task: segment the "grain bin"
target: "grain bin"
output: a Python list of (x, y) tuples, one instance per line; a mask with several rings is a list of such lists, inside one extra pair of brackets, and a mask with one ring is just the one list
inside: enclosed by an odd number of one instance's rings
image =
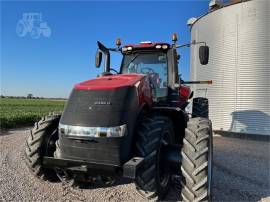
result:
[(193, 85), (195, 96), (206, 96), (209, 100), (210, 106), (209, 111), (213, 124), (213, 129), (242, 133), (266, 135), (270, 135), (270, 1), (266, 0), (251, 0), (249, 1), (237, 1), (224, 6), (219, 4), (217, 7), (212, 6), (207, 14), (197, 19), (191, 19), (191, 40), (202, 41), (206, 42), (210, 49), (209, 65), (204, 66), (200, 65), (198, 58), (198, 46), (191, 47), (191, 61), (190, 80), (213, 80), (213, 85)]

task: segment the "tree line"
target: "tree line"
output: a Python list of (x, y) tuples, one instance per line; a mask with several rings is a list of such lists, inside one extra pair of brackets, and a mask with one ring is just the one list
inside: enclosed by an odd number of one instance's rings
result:
[(62, 100), (66, 100), (66, 98), (49, 98), (43, 97), (33, 96), (33, 94), (29, 94), (26, 96), (9, 96), (1, 95), (0, 97), (3, 98), (19, 99), (51, 99)]

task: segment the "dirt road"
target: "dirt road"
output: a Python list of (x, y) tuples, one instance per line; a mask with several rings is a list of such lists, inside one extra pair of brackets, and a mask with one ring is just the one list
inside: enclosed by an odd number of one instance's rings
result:
[[(115, 186), (105, 187), (98, 185), (90, 185), (81, 189), (64, 186), (59, 182), (54, 183), (41, 181), (33, 177), (28, 171), (24, 162), (23, 149), (24, 151), (24, 144), (29, 128), (24, 128), (8, 131), (2, 131), (0, 135), (0, 200), (9, 201), (63, 201), (67, 200), (84, 201), (146, 201), (137, 193), (133, 183), (123, 179), (118, 180)], [(270, 146), (269, 142), (246, 140), (233, 138), (214, 137), (214, 170), (213, 199), (216, 201), (257, 201), (261, 200), (270, 201), (270, 187), (269, 183), (270, 173), (270, 160), (269, 158)], [(177, 185), (173, 185), (166, 199), (166, 200), (175, 201), (179, 200), (179, 189)]]

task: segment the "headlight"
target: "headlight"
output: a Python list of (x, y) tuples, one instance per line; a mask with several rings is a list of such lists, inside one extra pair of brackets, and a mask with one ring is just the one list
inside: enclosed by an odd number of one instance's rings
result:
[(168, 47), (168, 45), (162, 45), (163, 50), (164, 49), (167, 49)]
[(124, 47), (122, 48), (122, 52), (131, 51), (132, 51), (133, 47), (129, 46), (130, 47)]
[(124, 135), (126, 131), (126, 125), (123, 125), (121, 126), (106, 128), (107, 133), (107, 137), (120, 137), (124, 136)]
[(59, 124), (58, 130), (59, 128), (59, 133), (63, 134), (67, 136), (74, 137), (121, 137), (125, 135), (127, 126), (126, 125), (126, 124), (120, 126), (112, 127), (91, 127), (73, 126), (69, 125)]

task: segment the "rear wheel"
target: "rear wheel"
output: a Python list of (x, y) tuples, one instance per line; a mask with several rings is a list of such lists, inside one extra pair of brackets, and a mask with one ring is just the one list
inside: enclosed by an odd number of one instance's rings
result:
[(209, 116), (209, 108), (208, 99), (206, 99), (208, 98), (198, 97), (193, 99), (192, 108), (192, 116), (193, 118), (198, 117), (208, 118)]
[(54, 171), (50, 169), (44, 168), (42, 164), (42, 160), (44, 156), (53, 156), (55, 148), (55, 142), (58, 137), (57, 129), (58, 125), (61, 115), (59, 114), (53, 114), (42, 118), (39, 122), (36, 122), (34, 127), (31, 131), (26, 141), (25, 156), (26, 163), (30, 170), (35, 176), (40, 178), (52, 180), (56, 179)]
[(142, 119), (138, 127), (136, 145), (136, 156), (140, 156), (145, 158), (144, 163), (141, 169), (139, 169), (136, 177), (135, 182), (138, 192), (146, 198), (154, 200), (161, 199), (164, 197), (169, 187), (171, 178), (171, 174), (168, 169), (163, 160), (161, 153), (161, 148), (168, 144), (172, 144), (174, 139), (174, 134), (173, 125), (170, 119), (160, 116), (156, 116), (152, 115)]
[(183, 145), (181, 153), (182, 157), (182, 164), (181, 168), (182, 174), (182, 194), (183, 201), (187, 201), (191, 202), (196, 201), (210, 201), (211, 199), (212, 168), (213, 151), (212, 132), (211, 124), (210, 120), (203, 118), (192, 118), (188, 123), (187, 127), (185, 131), (185, 137), (183, 141)]

